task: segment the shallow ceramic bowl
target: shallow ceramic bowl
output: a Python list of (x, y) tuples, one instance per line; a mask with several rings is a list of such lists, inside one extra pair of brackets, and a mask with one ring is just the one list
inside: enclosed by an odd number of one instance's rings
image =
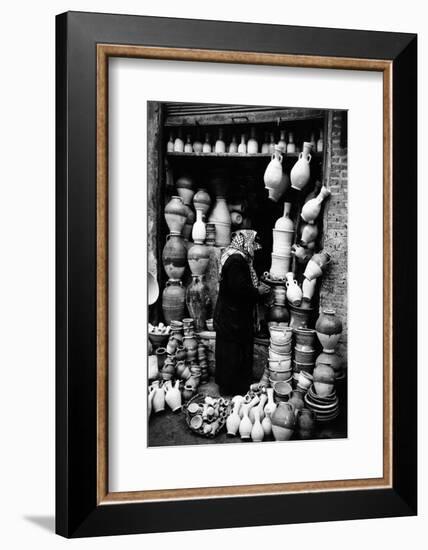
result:
[(291, 360), (291, 352), (285, 353), (278, 352), (269, 347), (269, 359), (278, 361), (285, 360)]
[(148, 335), (149, 339), (154, 346), (157, 347), (164, 347), (167, 342), (169, 338), (169, 334), (160, 334), (150, 333), (149, 331)]
[(271, 371), (269, 368), (269, 380), (271, 384), (278, 382), (284, 381), (285, 382), (291, 383), (292, 375), (292, 370), (279, 372), (277, 371)]

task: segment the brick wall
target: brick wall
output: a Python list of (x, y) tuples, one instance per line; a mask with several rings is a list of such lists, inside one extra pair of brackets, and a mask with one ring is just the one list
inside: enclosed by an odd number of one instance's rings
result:
[(348, 214), (347, 204), (348, 198), (347, 145), (347, 133), (346, 118), (347, 114), (339, 111), (334, 111), (332, 118), (332, 134), (331, 153), (330, 176), (327, 185), (331, 191), (331, 195), (325, 206), (323, 218), (324, 238), (324, 249), (328, 251), (332, 257), (329, 267), (323, 278), (320, 291), (320, 309), (333, 308), (343, 321), (343, 332), (337, 351), (343, 356), (346, 365), (347, 337), (347, 274), (348, 266), (347, 262)]

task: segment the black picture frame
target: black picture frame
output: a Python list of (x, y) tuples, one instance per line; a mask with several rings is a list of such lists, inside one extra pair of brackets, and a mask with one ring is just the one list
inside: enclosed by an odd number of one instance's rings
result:
[[(69, 12), (56, 17), (56, 382), (56, 533), (66, 537), (75, 537), (251, 526), (415, 515), (417, 511), (417, 296), (417, 145), (417, 35), (410, 34), (209, 21), (89, 13)], [(391, 488), (183, 500), (97, 504), (97, 468), (96, 275), (96, 207), (97, 137), (96, 98), (97, 67), (96, 48), (100, 43), (214, 50), (273, 53), (392, 61), (393, 96), (392, 119), (392, 198), (393, 230), (391, 235), (393, 264), (392, 321), (393, 480)]]

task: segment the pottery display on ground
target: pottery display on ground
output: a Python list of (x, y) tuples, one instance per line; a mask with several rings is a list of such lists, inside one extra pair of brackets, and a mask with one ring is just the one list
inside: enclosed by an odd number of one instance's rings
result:
[(172, 320), (181, 320), (185, 313), (185, 295), (186, 293), (180, 280), (168, 280), (162, 295), (162, 304), (163, 314), (166, 322), (170, 324)]
[(301, 211), (301, 216), (303, 220), (309, 224), (313, 224), (320, 213), (323, 201), (330, 195), (329, 189), (323, 186), (320, 191), (319, 195), (305, 203)]
[(169, 234), (162, 253), (162, 260), (165, 271), (169, 279), (181, 279), (184, 273), (185, 269), (187, 252), (184, 244), (184, 240), (182, 236), (177, 234)]
[(260, 411), (258, 407), (252, 409), (253, 412), (254, 410), (254, 423), (253, 423), (250, 435), (253, 442), (259, 442), (263, 441), (264, 437), (264, 432), (260, 419)]
[(295, 411), (293, 406), (284, 402), (279, 402), (277, 407), (271, 416), (272, 430), (274, 437), (276, 441), (285, 441), (290, 439), (294, 433), (295, 425)]
[(180, 196), (172, 196), (170, 201), (166, 205), (164, 211), (165, 219), (169, 229), (170, 233), (175, 234), (181, 234), (183, 229), (186, 222), (187, 214), (187, 210)]
[(321, 276), (326, 267), (330, 263), (331, 259), (330, 254), (322, 250), (320, 253), (314, 254), (310, 260), (309, 260), (304, 273), (304, 277), (311, 281)]
[(193, 185), (193, 180), (188, 176), (183, 175), (177, 179), (176, 184), (177, 193), (182, 199), (183, 203), (190, 206), (192, 204), (192, 200), (194, 195)]
[(248, 415), (249, 408), (249, 404), (244, 404), (241, 406), (242, 416), (239, 426), (239, 433), (242, 440), (250, 439), (251, 435), (252, 425), (251, 421)]
[(200, 187), (193, 197), (193, 204), (196, 211), (201, 210), (204, 217), (205, 217), (210, 208), (211, 204), (211, 198), (207, 191)]
[(303, 151), (299, 154), (299, 158), (292, 168), (290, 173), (291, 185), (292, 189), (301, 190), (308, 184), (310, 177), (310, 165), (311, 157), (310, 152), (313, 146), (308, 142), (303, 142)]
[(244, 396), (237, 395), (232, 399), (233, 405), (232, 411), (229, 415), (226, 421), (226, 426), (227, 434), (231, 436), (236, 436), (241, 422), (241, 418), (239, 412), (241, 406), (244, 400)]
[(324, 352), (331, 353), (333, 352), (340, 338), (343, 328), (341, 320), (336, 315), (335, 309), (324, 309), (320, 315), (315, 325), (315, 329), (319, 340)]
[(286, 190), (286, 182), (283, 178), (282, 161), (283, 157), (279, 149), (275, 146), (275, 150), (267, 167), (264, 174), (264, 180), (265, 186), (269, 193), (269, 198), (275, 202), (277, 202)]
[(334, 390), (328, 395), (324, 396), (320, 396), (313, 384), (309, 389), (304, 398), (306, 407), (313, 412), (317, 422), (319, 423), (332, 421), (339, 415), (339, 400)]

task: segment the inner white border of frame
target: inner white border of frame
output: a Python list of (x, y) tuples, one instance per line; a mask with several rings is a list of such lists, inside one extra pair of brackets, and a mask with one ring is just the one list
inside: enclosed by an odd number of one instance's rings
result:
[[(109, 61), (109, 430), (109, 490), (115, 492), (217, 486), (352, 479), (381, 477), (383, 472), (382, 342), (383, 300), (382, 271), (383, 255), (382, 180), (383, 139), (382, 74), (373, 72), (293, 68), (114, 58)], [(147, 281), (147, 100), (244, 104), (348, 109), (348, 168), (349, 172), (348, 217), (348, 366), (349, 414), (347, 439), (276, 443), (147, 447), (146, 409), (147, 317), (146, 285)]]

